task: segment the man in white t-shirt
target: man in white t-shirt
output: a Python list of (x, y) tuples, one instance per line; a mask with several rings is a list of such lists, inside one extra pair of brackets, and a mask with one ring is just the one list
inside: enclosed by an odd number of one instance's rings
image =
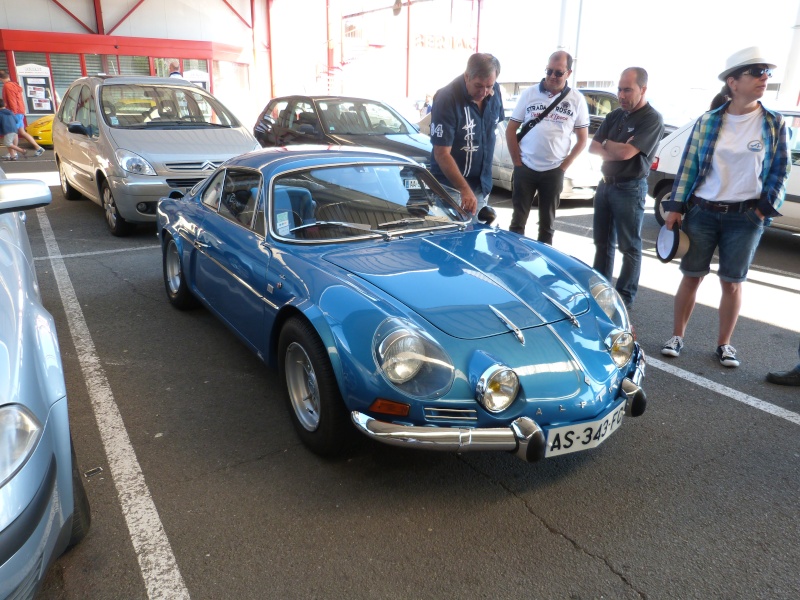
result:
[[(517, 142), (517, 131), (520, 126), (540, 116), (550, 104), (557, 101), (565, 87), (570, 74), (573, 59), (567, 52), (557, 51), (550, 56), (546, 70), (546, 77), (537, 85), (529, 87), (522, 92), (510, 119), (506, 132), (507, 147), (514, 165), (512, 198), (513, 214), (509, 230), (523, 235), (534, 196), (538, 193), (539, 205), (539, 216), (538, 241), (552, 245), (556, 209), (559, 204), (565, 171), (586, 146), (588, 138), (589, 117), (587, 103), (582, 94), (571, 89), (546, 116), (524, 135), (521, 141)], [(574, 131), (577, 141), (572, 145), (571, 135)]]

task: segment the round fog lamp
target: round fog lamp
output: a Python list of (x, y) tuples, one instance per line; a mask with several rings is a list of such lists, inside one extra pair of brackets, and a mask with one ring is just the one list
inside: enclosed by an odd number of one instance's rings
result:
[(137, 211), (142, 212), (144, 212), (143, 213), (147, 211), (147, 204), (143, 202), (139, 202), (136, 206)]
[(478, 381), (476, 388), (476, 400), (487, 410), (494, 413), (503, 411), (511, 405), (516, 398), (519, 388), (519, 380), (517, 374), (510, 368), (500, 365), (493, 365), (482, 374)]

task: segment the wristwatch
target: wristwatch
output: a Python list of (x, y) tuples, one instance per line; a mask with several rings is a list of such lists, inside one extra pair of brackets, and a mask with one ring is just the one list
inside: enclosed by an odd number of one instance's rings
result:
[(608, 139), (604, 139), (601, 144), (602, 147), (605, 148), (607, 143)]

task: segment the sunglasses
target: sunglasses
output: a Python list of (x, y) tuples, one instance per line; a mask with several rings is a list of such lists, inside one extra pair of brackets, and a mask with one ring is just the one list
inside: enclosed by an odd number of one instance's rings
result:
[(742, 75), (747, 74), (755, 78), (761, 78), (765, 73), (769, 79), (772, 77), (772, 69), (763, 67), (750, 67), (741, 72)]
[(558, 78), (562, 77), (567, 73), (564, 71), (547, 68), (545, 71), (548, 77), (554, 75)]

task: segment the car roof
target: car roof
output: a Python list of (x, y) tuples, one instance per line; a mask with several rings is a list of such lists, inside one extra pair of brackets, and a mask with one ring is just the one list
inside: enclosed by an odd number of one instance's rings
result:
[(372, 103), (387, 104), (380, 100), (360, 97), (325, 95), (309, 95), (297, 94), (295, 95), (282, 96), (273, 98), (270, 102), (282, 100), (288, 100), (294, 98), (302, 98), (311, 100), (315, 102), (335, 101), (336, 102), (346, 101), (353, 102), (370, 102)]
[(196, 88), (196, 86), (187, 80), (183, 79), (164, 77), (138, 76), (95, 75), (80, 78), (74, 81), (72, 85), (80, 83), (86, 83), (108, 85), (141, 85), (145, 84), (150, 85), (156, 84), (165, 85), (169, 85), (175, 87), (189, 87)]
[(318, 145), (299, 145), (284, 147), (268, 147), (231, 158), (224, 165), (230, 167), (245, 167), (259, 169), (269, 168), (276, 171), (285, 170), (280, 167), (302, 168), (307, 167), (340, 164), (351, 164), (355, 162), (382, 163), (391, 163), (417, 165), (412, 159), (395, 153), (366, 147)]

